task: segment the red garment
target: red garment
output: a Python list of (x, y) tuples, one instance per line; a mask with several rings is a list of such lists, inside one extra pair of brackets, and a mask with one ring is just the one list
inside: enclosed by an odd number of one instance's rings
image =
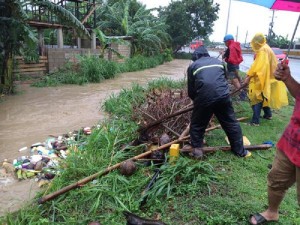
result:
[(229, 40), (228, 43), (229, 54), (228, 58), (225, 59), (226, 62), (234, 65), (238, 65), (243, 61), (242, 52), (240, 45), (240, 43), (233, 40)]
[(296, 103), (294, 109), (293, 114), (289, 123), (279, 141), (277, 144), (277, 148), (282, 151), (284, 152), (284, 153), (295, 166), (300, 167), (300, 96), (297, 96), (296, 101)]

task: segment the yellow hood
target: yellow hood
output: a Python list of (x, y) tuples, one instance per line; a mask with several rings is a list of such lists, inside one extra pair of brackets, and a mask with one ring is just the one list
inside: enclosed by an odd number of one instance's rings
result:
[(253, 50), (253, 51), (257, 52), (262, 46), (266, 44), (266, 40), (265, 36), (261, 33), (257, 33), (257, 35), (256, 33), (251, 42), (252, 43), (250, 43)]

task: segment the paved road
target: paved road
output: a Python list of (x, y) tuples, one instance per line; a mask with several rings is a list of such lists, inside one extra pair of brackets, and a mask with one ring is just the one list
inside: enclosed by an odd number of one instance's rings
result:
[[(290, 58), (289, 61), (290, 68), (293, 76), (300, 84), (300, 59)], [(244, 61), (241, 63), (240, 68), (241, 71), (246, 72), (249, 68), (251, 65), (253, 61), (253, 54), (243, 54)], [(219, 53), (217, 52), (210, 52), (210, 55), (213, 57), (218, 57)]]
[[(300, 58), (289, 58), (289, 63), (293, 78), (294, 77), (300, 84)], [(241, 63), (240, 68), (241, 71), (245, 72), (248, 70), (251, 65), (253, 61), (253, 54), (243, 54), (244, 61)], [(218, 51), (209, 51), (209, 52), (212, 57), (216, 57), (220, 58), (220, 55)], [(190, 50), (188, 47), (181, 49), (186, 52), (191, 52), (194, 50)]]

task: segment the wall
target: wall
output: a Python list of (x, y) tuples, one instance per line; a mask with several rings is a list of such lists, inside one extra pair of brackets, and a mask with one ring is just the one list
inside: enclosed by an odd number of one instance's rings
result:
[(121, 59), (114, 53), (110, 53), (110, 57), (109, 59), (113, 61), (120, 62), (124, 62), (126, 58), (130, 58), (131, 48), (131, 46), (129, 42), (126, 44), (116, 44), (112, 43), (111, 46), (111, 48), (115, 49), (118, 52), (123, 56), (125, 57)]
[(75, 57), (78, 55), (89, 55), (87, 54), (96, 55), (100, 55), (100, 51), (96, 49), (97, 50), (85, 49), (75, 49), (57, 48), (52, 48), (48, 49), (48, 72), (50, 73), (56, 70), (64, 65), (65, 63), (70, 62), (76, 62), (79, 60)]

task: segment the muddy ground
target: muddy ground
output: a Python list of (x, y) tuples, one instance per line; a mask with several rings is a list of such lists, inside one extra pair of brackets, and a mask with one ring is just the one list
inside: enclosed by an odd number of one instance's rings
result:
[[(146, 84), (149, 80), (161, 77), (166, 77), (174, 79), (183, 79), (186, 75), (186, 71), (190, 61), (188, 60), (174, 60), (157, 67), (142, 71), (120, 74), (117, 78), (97, 84), (92, 84), (81, 86), (68, 85), (59, 87), (39, 88), (32, 87), (27, 83), (19, 84), (17, 87), (18, 94), (13, 96), (8, 96), (2, 97), (0, 104), (0, 164), (6, 159), (10, 161), (16, 158), (25, 155), (30, 156), (30, 146), (35, 143), (45, 141), (49, 135), (60, 135), (89, 126), (95, 125), (106, 116), (101, 107), (104, 100), (112, 94), (119, 92), (122, 88), (130, 87), (133, 83)], [(0, 190), (1, 194), (0, 203), (0, 216), (18, 209), (34, 197), (35, 193), (40, 189), (34, 179), (18, 181), (9, 176), (4, 175), (0, 173)], [(27, 146), (27, 150), (19, 152), (18, 150)]]

